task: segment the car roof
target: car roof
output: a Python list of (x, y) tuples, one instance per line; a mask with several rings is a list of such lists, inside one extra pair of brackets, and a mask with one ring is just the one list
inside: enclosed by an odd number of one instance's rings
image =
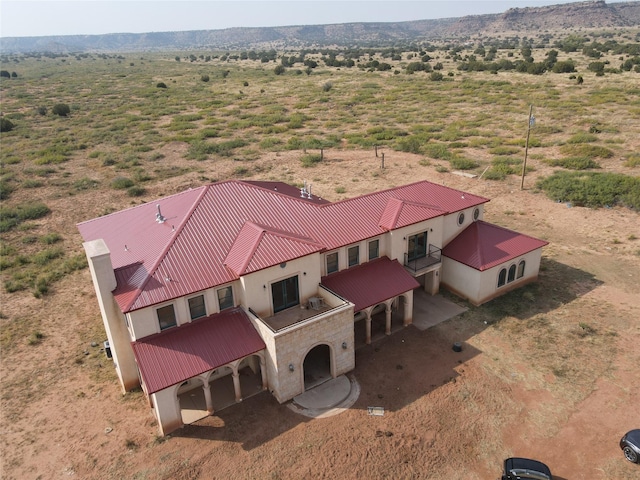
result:
[(640, 429), (635, 429), (630, 431), (625, 435), (628, 440), (631, 440), (635, 442), (640, 444)]

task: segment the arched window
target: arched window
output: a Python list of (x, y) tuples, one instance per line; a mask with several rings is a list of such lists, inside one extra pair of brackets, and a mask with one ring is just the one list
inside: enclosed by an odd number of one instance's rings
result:
[(504, 268), (500, 270), (498, 280), (498, 287), (504, 286), (506, 282), (506, 276), (507, 272)]
[(458, 224), (459, 226), (463, 225), (465, 218), (465, 214), (462, 212), (461, 212), (458, 217)]
[(477, 220), (478, 220), (479, 216), (480, 213), (479, 208), (475, 208), (473, 212), (473, 217), (474, 221)]
[(518, 264), (517, 278), (520, 278), (524, 276), (525, 266), (525, 261), (523, 260)]
[(514, 281), (516, 273), (516, 265), (514, 264), (510, 266), (508, 274), (508, 280), (506, 281), (510, 282)]

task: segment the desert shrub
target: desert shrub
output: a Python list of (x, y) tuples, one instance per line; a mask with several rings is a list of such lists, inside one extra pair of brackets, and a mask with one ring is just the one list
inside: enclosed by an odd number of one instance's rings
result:
[(111, 183), (112, 188), (117, 189), (127, 189), (133, 186), (134, 186), (134, 182), (130, 179), (125, 177), (116, 177)]
[(127, 189), (127, 192), (128, 196), (133, 197), (138, 197), (143, 195), (146, 193), (146, 189), (144, 187), (138, 186), (132, 186)]
[(14, 186), (9, 183), (9, 180), (3, 177), (4, 178), (0, 178), (0, 200), (4, 200), (8, 198), (15, 189)]
[(626, 160), (624, 164), (627, 168), (628, 167), (632, 168), (640, 166), (640, 154), (631, 154)]
[(78, 191), (81, 191), (95, 188), (100, 184), (97, 180), (86, 177), (84, 177), (77, 180), (73, 183), (73, 188)]
[(600, 165), (594, 160), (590, 158), (582, 157), (566, 157), (568, 158), (556, 159), (550, 159), (545, 162), (552, 166), (557, 166), (573, 170), (582, 170), (589, 169), (600, 168)]
[(167, 85), (163, 82), (158, 82), (156, 85), (157, 89), (158, 88), (166, 89), (167, 87)]
[(407, 136), (409, 137), (399, 138), (396, 144), (396, 149), (403, 152), (418, 154), (421, 152), (421, 143), (420, 139), (416, 136)]
[(557, 73), (571, 73), (576, 71), (574, 62), (571, 60), (564, 61), (560, 61), (555, 63), (552, 68), (552, 72)]
[(301, 159), (302, 166), (306, 168), (314, 166), (320, 162), (321, 162), (322, 158), (323, 157), (319, 154), (306, 154), (308, 155), (304, 155)]
[(37, 113), (42, 116), (44, 116), (46, 115), (48, 111), (46, 107), (44, 106), (40, 106), (36, 108)]
[(0, 132), (7, 132), (11, 131), (15, 127), (13, 123), (8, 119), (4, 117), (0, 117)]
[(61, 103), (54, 105), (53, 110), (52, 108), (52, 113), (59, 116), (64, 117), (68, 116), (70, 113), (70, 108), (67, 104)]
[(432, 71), (429, 76), (430, 80), (433, 81), (442, 81), (444, 77), (443, 74), (438, 71)]
[(578, 132), (570, 137), (566, 142), (570, 144), (589, 143), (594, 142), (598, 140), (597, 136), (592, 133), (582, 132)]
[(34, 263), (38, 265), (45, 265), (51, 262), (51, 261), (64, 255), (64, 251), (60, 247), (56, 247), (41, 251), (36, 254), (32, 257)]
[(280, 75), (284, 74), (286, 70), (284, 66), (282, 65), (277, 65), (274, 69), (275, 76), (276, 75)]
[(204, 74), (200, 76), (202, 77), (200, 78), (202, 82), (209, 82), (210, 78), (209, 75)]
[(333, 85), (331, 82), (325, 82), (322, 87), (323, 92), (328, 92), (332, 89)]
[(40, 202), (34, 202), (36, 203), (23, 204), (12, 207), (4, 207), (0, 208), (0, 232), (4, 232), (8, 231), (17, 225), (27, 220), (37, 219), (48, 215), (51, 211), (46, 205)]
[(516, 154), (521, 152), (520, 148), (511, 146), (497, 146), (490, 149), (489, 150), (490, 153), (494, 155), (511, 155)]
[(476, 161), (462, 157), (455, 157), (450, 160), (450, 165), (454, 168), (460, 170), (469, 170), (478, 167), (478, 163)]
[(611, 158), (614, 154), (612, 150), (600, 146), (588, 144), (568, 144), (560, 147), (560, 152), (564, 155), (569, 156), (593, 158)]
[(49, 233), (42, 236), (40, 239), (41, 242), (48, 245), (56, 243), (62, 241), (62, 237), (60, 234), (53, 232), (54, 233)]
[(598, 208), (599, 207), (621, 205), (640, 212), (640, 178), (615, 173), (583, 172), (573, 172), (559, 171), (548, 177), (538, 180), (537, 187), (543, 190), (549, 198), (561, 202), (570, 202), (578, 206)]
[(447, 145), (443, 143), (429, 143), (424, 146), (424, 150), (427, 155), (432, 158), (437, 159), (451, 160), (454, 156), (453, 153), (449, 150)]
[(10, 72), (6, 70), (1, 70), (0, 73), (0, 77), (7, 78), (11, 78)]

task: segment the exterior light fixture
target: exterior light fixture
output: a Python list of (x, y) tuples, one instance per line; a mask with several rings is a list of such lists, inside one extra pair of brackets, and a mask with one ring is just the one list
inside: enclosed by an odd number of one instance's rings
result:
[(347, 342), (343, 342), (342, 344), (342, 348), (346, 350), (348, 345), (347, 346)]
[(291, 362), (289, 365), (289, 369), (292, 373), (295, 369), (294, 366)]

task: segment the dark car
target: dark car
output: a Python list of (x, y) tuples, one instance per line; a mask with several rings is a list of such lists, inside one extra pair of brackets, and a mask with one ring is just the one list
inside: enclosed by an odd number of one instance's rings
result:
[(504, 473), (501, 480), (552, 480), (552, 475), (548, 466), (536, 460), (514, 457), (505, 460), (504, 465)]
[(620, 446), (623, 451), (625, 458), (629, 461), (633, 463), (640, 463), (640, 429), (636, 429), (628, 432), (624, 435), (620, 441)]

